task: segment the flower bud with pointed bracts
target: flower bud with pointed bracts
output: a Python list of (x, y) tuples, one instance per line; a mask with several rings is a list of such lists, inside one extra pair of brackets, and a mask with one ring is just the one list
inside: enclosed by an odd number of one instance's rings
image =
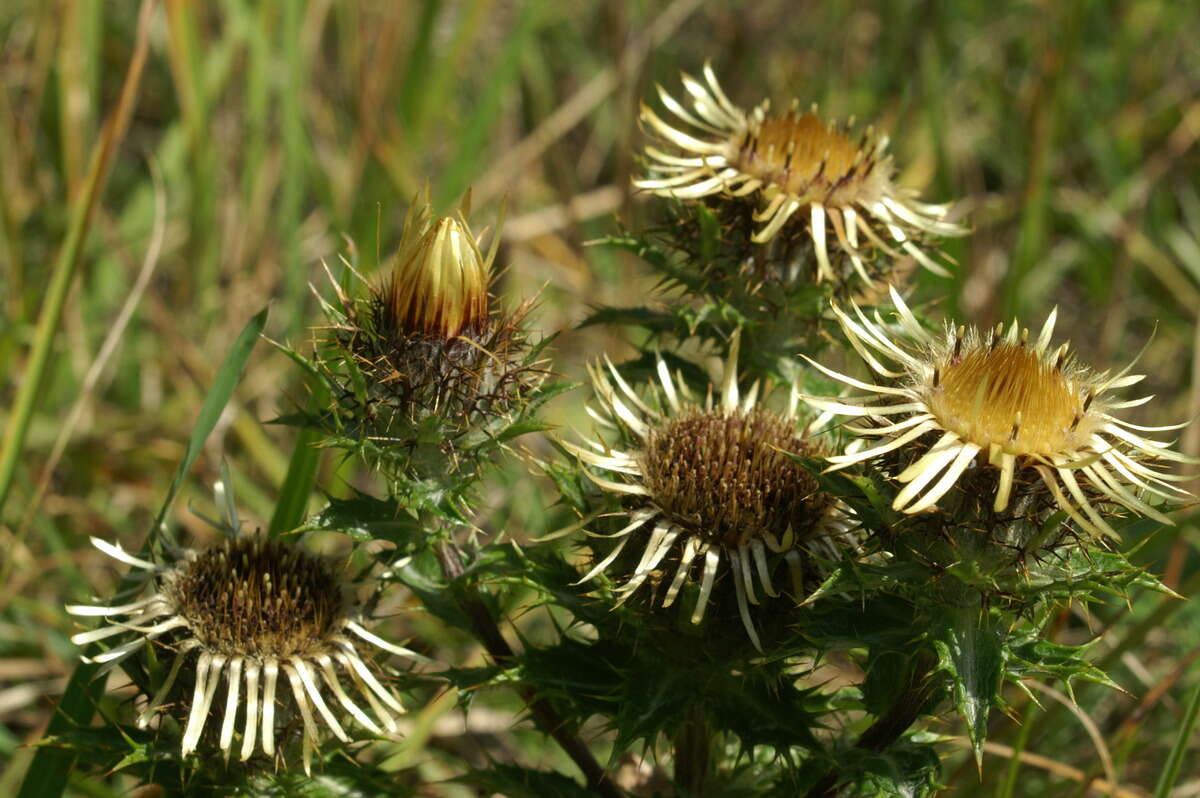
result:
[(461, 440), (472, 433), (507, 423), (546, 375), (522, 324), (533, 304), (528, 301), (512, 312), (493, 306), (489, 293), (499, 241), (498, 229), (486, 254), (468, 226), (466, 201), (457, 216), (436, 218), (426, 196), (416, 198), (406, 217), (399, 248), (383, 281), (370, 284), (364, 297), (352, 298), (335, 285), (340, 307), (325, 304), (334, 334), (320, 364), (341, 388), (340, 403), (363, 438), (383, 447), (412, 447), (431, 442), (453, 458), (463, 455)]

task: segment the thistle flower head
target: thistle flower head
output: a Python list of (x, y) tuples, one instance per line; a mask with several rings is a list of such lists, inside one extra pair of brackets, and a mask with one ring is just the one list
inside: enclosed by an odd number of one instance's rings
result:
[(1132, 363), (1117, 374), (1095, 372), (1075, 360), (1067, 344), (1051, 347), (1056, 312), (1052, 312), (1035, 339), (1015, 321), (1006, 329), (1003, 323), (986, 332), (949, 324), (940, 338), (923, 329), (894, 288), (891, 293), (904, 336), (896, 338), (877, 312), (873, 320), (855, 305), (852, 314), (834, 305), (833, 311), (851, 344), (881, 379), (879, 384), (864, 382), (810, 361), (819, 370), (866, 395), (836, 398), (805, 397), (810, 404), (831, 413), (866, 418), (870, 423), (849, 430), (880, 441), (866, 448), (829, 458), (835, 469), (879, 458), (892, 452), (916, 452), (895, 478), (904, 485), (894, 500), (894, 509), (914, 514), (934, 507), (970, 468), (988, 469), (996, 475), (993, 512), (1006, 512), (1019, 491), (1043, 488), (1080, 528), (1096, 536), (1115, 534), (1100, 511), (1104, 505), (1117, 505), (1167, 524), (1172, 521), (1145, 501), (1144, 495), (1170, 499), (1188, 495), (1174, 484), (1185, 479), (1162, 470), (1163, 461), (1189, 459), (1169, 449), (1169, 442), (1148, 438), (1138, 433), (1177, 429), (1184, 425), (1147, 428), (1122, 420), (1114, 412), (1149, 402), (1150, 397), (1119, 401), (1111, 392), (1140, 382), (1145, 375), (1130, 374)]
[[(512, 312), (490, 305), (489, 286), (500, 237), (497, 230), (485, 256), (465, 219), (469, 209), (466, 201), (456, 217), (435, 218), (427, 196), (418, 196), (410, 208), (390, 274), (378, 284), (369, 284), (365, 298), (352, 298), (335, 285), (339, 305), (325, 304), (333, 335), (321, 365), (345, 388), (338, 400), (346, 404), (371, 441), (412, 446), (431, 437), (457, 457), (460, 437), (493, 422), (501, 423), (543, 379), (545, 372), (535, 360), (523, 323), (532, 303), (527, 302)], [(439, 430), (431, 436), (429, 422)]]
[(739, 614), (751, 640), (761, 651), (761, 644), (748, 606), (760, 604), (759, 591), (771, 598), (779, 596), (772, 575), (779, 554), (787, 564), (795, 593), (802, 591), (802, 548), (842, 528), (831, 497), (821, 491), (815, 479), (785, 453), (819, 457), (823, 447), (797, 428), (795, 393), (788, 409), (780, 414), (760, 404), (757, 384), (743, 397), (737, 383), (738, 342), (735, 338), (726, 363), (719, 400), (696, 400), (682, 380), (672, 376), (661, 358), (657, 361), (657, 397), (642, 398), (608, 360), (589, 369), (600, 408), (591, 415), (620, 440), (615, 446), (606, 441), (587, 441), (588, 447), (563, 444), (583, 462), (609, 474), (587, 473), (600, 488), (628, 498), (627, 523), (616, 535), (617, 545), (579, 581), (585, 582), (608, 570), (630, 543), (644, 547), (635, 569), (618, 591), (623, 602), (653, 575), (664, 561), (679, 556), (661, 606), (670, 607), (695, 569), (700, 571), (700, 589), (691, 620), (700, 624), (713, 591), (722, 559), (728, 561), (733, 578)]
[(489, 318), (488, 294), (491, 278), (491, 270), (499, 240), (497, 235), (486, 258), (470, 232), (463, 209), (458, 217), (444, 217), (433, 222), (431, 209), (427, 203), (414, 203), (405, 222), (400, 249), (393, 259), (392, 271), (378, 292), (375, 309), (379, 331), (392, 335), (424, 335), (449, 340), (467, 331), (479, 331), (487, 325)]
[(668, 123), (643, 103), (640, 118), (672, 151), (647, 146), (646, 156), (652, 174), (635, 182), (636, 186), (662, 196), (690, 199), (719, 195), (726, 198), (758, 197), (762, 204), (754, 219), (763, 223), (752, 239), (759, 244), (772, 240), (795, 217), (806, 219), (817, 262), (817, 280), (840, 279), (831, 262), (829, 243), (833, 240), (860, 278), (872, 283), (865, 264), (872, 248), (893, 256), (906, 253), (930, 270), (943, 275), (948, 273), (919, 244), (924, 237), (962, 235), (966, 231), (947, 220), (949, 206), (920, 203), (913, 192), (896, 186), (887, 136), (878, 136), (870, 129), (858, 136), (848, 126), (824, 120), (815, 109), (803, 112), (795, 102), (786, 113), (772, 113), (769, 100), (748, 112), (734, 105), (723, 92), (710, 65), (704, 66), (704, 84), (685, 73), (681, 78), (693, 104), (690, 111), (659, 86), (660, 101), (680, 122)]
[[(303, 723), (303, 756), (306, 773), (319, 738), (314, 710), (339, 740), (350, 742), (339, 707), (372, 735), (397, 733), (396, 715), (405, 709), (377, 675), (378, 671), (361, 652), (364, 643), (397, 655), (423, 660), (419, 654), (389, 643), (367, 630), (351, 591), (330, 562), (282, 540), (259, 535), (235, 535), (202, 550), (183, 550), (168, 564), (158, 564), (128, 554), (121, 547), (93, 538), (93, 545), (110, 556), (151, 576), (154, 588), (150, 595), (119, 606), (81, 605), (66, 607), (69, 614), (107, 618), (107, 625), (72, 636), (72, 643), (83, 645), (125, 634), (130, 639), (86, 661), (102, 663), (106, 672), (154, 641), (173, 651), (171, 670), (136, 720), (143, 729), (164, 706), (180, 676), (194, 684), (181, 747), (185, 756), (198, 749), (210, 712), (222, 703), (217, 690), (225, 677), (224, 711), (217, 744), (228, 758), (241, 714), (241, 760), (249, 759), (258, 745), (268, 757), (276, 753), (276, 714), (298, 711)], [(293, 698), (291, 709), (277, 692), (281, 675)], [(364, 700), (374, 716), (359, 706)]]

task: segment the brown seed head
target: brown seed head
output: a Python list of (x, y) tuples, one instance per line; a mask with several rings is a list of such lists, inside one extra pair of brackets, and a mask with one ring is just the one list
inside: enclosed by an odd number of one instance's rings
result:
[(344, 611), (342, 586), (328, 564), (314, 555), (266, 536), (254, 535), (228, 539), (184, 561), (167, 579), (163, 589), (194, 635), (209, 652), (231, 656), (253, 656), (283, 659), (295, 655), (311, 655), (326, 647)]
[(642, 467), (645, 487), (663, 511), (710, 543), (730, 547), (741, 545), (766, 532), (781, 538), (790, 527), (800, 539), (823, 518), (832, 500), (819, 491), (816, 479), (782, 452), (811, 456), (820, 453), (812, 443), (797, 435), (792, 421), (761, 407), (748, 412), (692, 409), (670, 419), (648, 436)]

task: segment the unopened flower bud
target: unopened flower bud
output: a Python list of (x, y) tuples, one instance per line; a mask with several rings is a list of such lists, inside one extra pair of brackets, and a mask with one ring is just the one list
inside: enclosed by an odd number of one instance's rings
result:
[(488, 293), (491, 264), (495, 254), (495, 244), (486, 258), (470, 233), (465, 221), (451, 217), (444, 217), (430, 224), (430, 209), (426, 206), (411, 213), (406, 223), (401, 248), (394, 260), (393, 271), (379, 292), (378, 319), (380, 331), (385, 334), (422, 334), (449, 340), (467, 331), (478, 331), (486, 325), (489, 313)]

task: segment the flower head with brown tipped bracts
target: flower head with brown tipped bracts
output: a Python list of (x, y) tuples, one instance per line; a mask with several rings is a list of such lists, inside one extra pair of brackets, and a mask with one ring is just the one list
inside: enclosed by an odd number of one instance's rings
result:
[(370, 286), (365, 298), (352, 299), (334, 283), (340, 307), (324, 304), (332, 323), (334, 348), (322, 365), (335, 372), (334, 361), (346, 362), (355, 376), (337, 379), (344, 386), (343, 401), (355, 400), (356, 416), (376, 419), (368, 433), (375, 440), (410, 444), (429, 433), (419, 426), (433, 416), (441, 420), (443, 432), (434, 435), (450, 446), (463, 434), (489, 421), (506, 417), (544, 379), (545, 371), (529, 358), (533, 348), (522, 325), (532, 303), (526, 303), (511, 313), (492, 307), (489, 292), (499, 241), (498, 231), (485, 255), (467, 222), (468, 200), (456, 216), (435, 217), (426, 195), (415, 198), (404, 223), (400, 246), (384, 281)]
[[(899, 324), (908, 340), (896, 340), (878, 312), (872, 320), (856, 305), (852, 315), (834, 304), (833, 311), (850, 342), (884, 384), (867, 383), (810, 361), (817, 369), (867, 395), (836, 398), (805, 397), (808, 403), (826, 412), (867, 419), (872, 423), (848, 428), (859, 435), (882, 439), (876, 445), (829, 458), (835, 470), (908, 449), (920, 453), (894, 477), (904, 485), (895, 498), (893, 508), (912, 514), (933, 508), (971, 467), (992, 469), (996, 476), (993, 511), (1007, 511), (1026, 475), (1034, 489), (1044, 488), (1080, 528), (1096, 536), (1115, 534), (1100, 510), (1114, 504), (1170, 525), (1171, 520), (1144, 500), (1144, 494), (1173, 500), (1188, 495), (1174, 484), (1186, 480), (1161, 469), (1163, 461), (1189, 461), (1166, 443), (1137, 433), (1178, 429), (1185, 425), (1141, 427), (1120, 419), (1113, 412), (1147, 403), (1150, 397), (1118, 401), (1111, 392), (1140, 382), (1145, 375), (1130, 374), (1133, 363), (1116, 374), (1096, 373), (1076, 361), (1067, 344), (1051, 348), (1056, 312), (1051, 313), (1035, 340), (1014, 321), (1006, 332), (1003, 323), (986, 332), (950, 324), (939, 338), (922, 327), (895, 289), (891, 290)], [(933, 445), (919, 448), (927, 437)]]
[(930, 270), (943, 275), (948, 273), (918, 244), (927, 236), (958, 236), (966, 230), (948, 221), (949, 206), (920, 203), (913, 191), (896, 186), (887, 136), (878, 136), (870, 129), (856, 138), (847, 127), (822, 119), (814, 109), (803, 113), (795, 103), (785, 114), (771, 113), (769, 100), (748, 112), (732, 104), (719, 85), (710, 65), (704, 66), (704, 84), (685, 73), (681, 78), (693, 105), (690, 111), (659, 86), (660, 101), (684, 124), (666, 122), (644, 103), (640, 117), (656, 137), (671, 146), (673, 153), (648, 145), (646, 155), (652, 175), (636, 180), (634, 185), (662, 196), (689, 199), (718, 195), (735, 198), (755, 195), (764, 203), (754, 218), (764, 224), (752, 238), (757, 244), (772, 240), (795, 216), (806, 219), (817, 262), (817, 280), (837, 279), (830, 258), (829, 238), (834, 238), (853, 269), (865, 282), (872, 282), (864, 262), (872, 248), (893, 256), (906, 253)]
[(621, 440), (615, 446), (603, 440), (587, 440), (587, 447), (563, 444), (583, 462), (609, 473), (614, 479), (588, 472), (589, 477), (602, 489), (628, 498), (627, 523), (616, 535), (617, 545), (579, 581), (585, 582), (609, 570), (627, 545), (644, 546), (632, 574), (618, 590), (623, 602), (647, 581), (675, 549), (682, 547), (661, 606), (671, 607), (698, 561), (702, 561), (699, 594), (691, 621), (700, 624), (712, 594), (722, 559), (730, 564), (740, 618), (755, 647), (762, 649), (748, 606), (760, 604), (758, 590), (770, 598), (779, 596), (771, 576), (776, 555), (784, 555), (795, 593), (801, 592), (802, 551), (847, 528), (835, 507), (835, 499), (821, 491), (815, 478), (784, 453), (820, 457), (824, 447), (798, 428), (796, 392), (786, 412), (780, 414), (759, 404), (757, 384), (743, 397), (737, 383), (738, 342), (735, 337), (725, 368), (718, 402), (714, 403), (711, 390), (705, 402), (696, 401), (681, 378), (673, 378), (661, 357), (657, 362), (658, 383), (644, 400), (609, 361), (589, 367), (592, 383), (601, 407), (591, 417)]
[(466, 219), (466, 205), (457, 217), (443, 217), (434, 222), (429, 204), (414, 203), (405, 222), (399, 250), (393, 259), (392, 271), (374, 298), (373, 312), (379, 333), (392, 336), (423, 335), (448, 340), (483, 329), (489, 322), (489, 293), (492, 266), (498, 249), (499, 236), (495, 236), (488, 254), (484, 256), (477, 241), (472, 237)]
[[(298, 711), (303, 723), (303, 756), (306, 773), (319, 738), (313, 709), (343, 743), (351, 740), (335, 708), (339, 707), (372, 735), (396, 734), (396, 715), (405, 708), (378, 677), (379, 670), (361, 652), (364, 643), (396, 655), (423, 661), (419, 654), (387, 642), (366, 629), (349, 589), (331, 563), (290, 543), (261, 535), (235, 535), (204, 549), (179, 551), (171, 564), (158, 564), (131, 555), (118, 546), (93, 538), (93, 545), (118, 561), (147, 573), (155, 582), (152, 594), (121, 606), (79, 605), (66, 607), (75, 616), (107, 618), (107, 625), (71, 637), (74, 644), (83, 645), (125, 634), (132, 638), (88, 660), (111, 669), (152, 642), (164, 644), (175, 652), (168, 675), (137, 718), (143, 729), (164, 705), (182, 673), (193, 685), (181, 748), (185, 756), (198, 749), (211, 710), (223, 703), (217, 691), (224, 676), (224, 713), (216, 745), (228, 758), (242, 714), (240, 757), (246, 761), (258, 745), (266, 756), (276, 754), (276, 710)], [(276, 695), (280, 675), (291, 688), (291, 708)], [(374, 717), (359, 706), (364, 699)]]

